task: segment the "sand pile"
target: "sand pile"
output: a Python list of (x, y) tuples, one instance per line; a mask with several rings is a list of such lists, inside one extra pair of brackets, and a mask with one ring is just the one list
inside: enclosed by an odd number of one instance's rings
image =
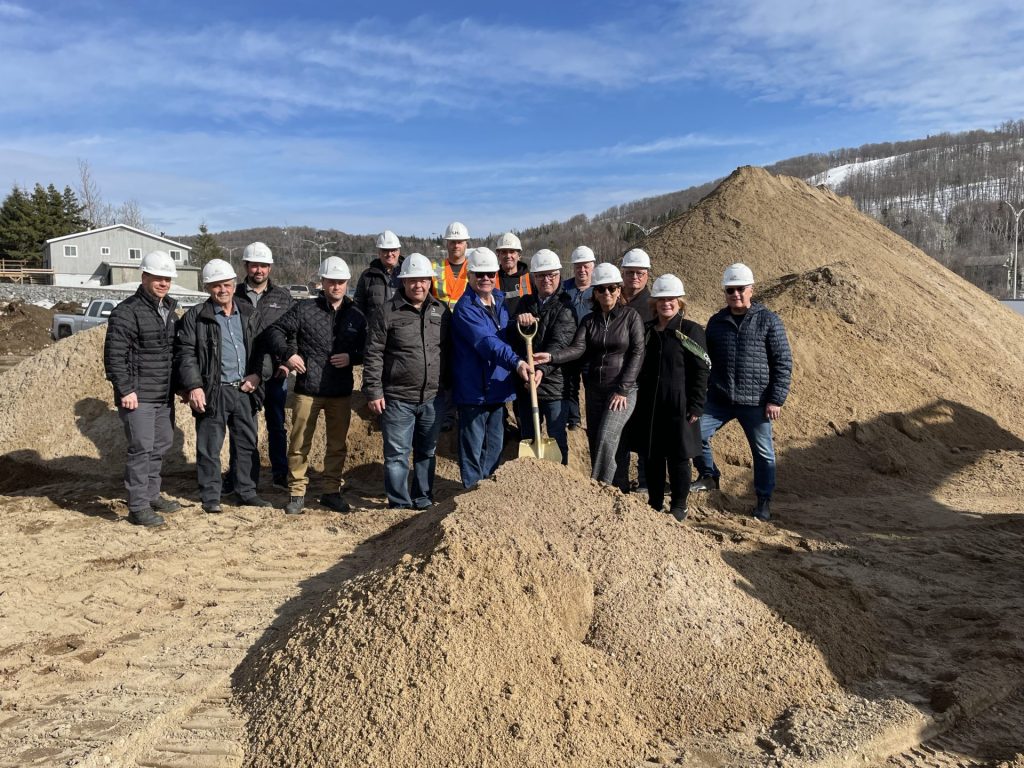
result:
[[(104, 376), (102, 357), (106, 328), (101, 326), (67, 338), (23, 361), (0, 376), (0, 448), (7, 462), (55, 473), (70, 473), (116, 478), (122, 475), (125, 441), (122, 426), (113, 403), (112, 388)], [(354, 412), (351, 425), (350, 454), (347, 466), (354, 471), (376, 470), (378, 482), (382, 453), (380, 432), (369, 419), (362, 396), (357, 393), (353, 400)], [(164, 459), (165, 473), (194, 473), (195, 447), (194, 420), (187, 405), (177, 402), (175, 409), (176, 428), (174, 446)], [(324, 426), (321, 418), (310, 459), (315, 469), (322, 468), (324, 448)], [(260, 417), (262, 460), (267, 465), (265, 423)], [(357, 369), (357, 387), (360, 380), (361, 369)], [(222, 460), (227, 461), (227, 442)]]
[(257, 650), (236, 676), (251, 717), (249, 765), (631, 765), (653, 753), (660, 739), (773, 718), (788, 706), (837, 687), (836, 674), (854, 678), (873, 666), (882, 651), (873, 622), (863, 613), (845, 627), (848, 669), (830, 670), (820, 650), (748, 592), (712, 542), (666, 516), (557, 465), (525, 460), (503, 466), (494, 481), (390, 532), (369, 557), (370, 569), (338, 586), (321, 607), (281, 632), (278, 639)]
[[(798, 494), (845, 493), (854, 483), (869, 491), (875, 482), (938, 483), (962, 463), (961, 450), (1020, 449), (1024, 426), (1020, 420), (1017, 383), (1024, 378), (1024, 321), (992, 299), (829, 191), (811, 188), (798, 179), (772, 176), (759, 168), (740, 168), (693, 209), (658, 231), (646, 243), (657, 273), (672, 271), (682, 276), (691, 302), (690, 317), (702, 323), (722, 305), (720, 275), (727, 264), (740, 260), (751, 266), (758, 281), (754, 295), (783, 317), (794, 351), (794, 385), (777, 430), (780, 461), (780, 491)], [(749, 467), (749, 453), (738, 429), (718, 438), (723, 462)]]

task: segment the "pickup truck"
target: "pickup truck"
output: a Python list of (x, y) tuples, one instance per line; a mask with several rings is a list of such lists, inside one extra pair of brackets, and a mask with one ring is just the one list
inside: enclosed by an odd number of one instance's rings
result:
[(58, 314), (53, 317), (51, 335), (54, 340), (62, 339), (100, 324), (106, 323), (114, 307), (121, 302), (113, 299), (94, 299), (90, 303), (83, 315)]

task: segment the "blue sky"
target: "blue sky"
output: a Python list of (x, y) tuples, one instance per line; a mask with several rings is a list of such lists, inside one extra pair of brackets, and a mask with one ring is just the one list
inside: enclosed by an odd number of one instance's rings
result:
[(0, 185), (77, 184), (77, 160), (87, 159), (107, 201), (137, 200), (152, 227), (177, 235), (192, 234), (204, 219), (213, 231), (258, 226), (306, 225), (366, 234), (388, 228), (406, 234), (432, 235), (457, 218), (478, 235), (557, 220), (708, 181), (745, 164), (768, 164), (793, 155), (969, 128), (986, 128), (1024, 115), (1024, 13), (1007, 2), (727, 0), (648, 3), (607, 0), (487, 4), (439, 0), (435, 3), (178, 1), (0, 0)]

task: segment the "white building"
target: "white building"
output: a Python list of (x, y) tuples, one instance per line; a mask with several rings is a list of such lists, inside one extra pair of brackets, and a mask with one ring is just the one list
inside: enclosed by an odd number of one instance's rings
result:
[(53, 270), (53, 284), (61, 286), (102, 286), (138, 280), (138, 269), (143, 255), (156, 250), (163, 250), (169, 253), (177, 265), (178, 277), (176, 282), (185, 288), (195, 290), (199, 288), (199, 268), (190, 265), (190, 247), (162, 236), (153, 234), (124, 224), (117, 224), (47, 240), (44, 250), (44, 266)]

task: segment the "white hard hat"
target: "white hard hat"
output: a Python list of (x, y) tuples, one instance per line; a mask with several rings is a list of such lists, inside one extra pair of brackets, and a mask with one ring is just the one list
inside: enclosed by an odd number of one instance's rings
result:
[(431, 263), (427, 257), (419, 253), (411, 253), (403, 262), (399, 271), (398, 278), (434, 278), (434, 273)]
[(593, 250), (589, 247), (584, 245), (585, 246), (579, 246), (571, 253), (571, 260), (572, 264), (591, 262), (595, 262), (596, 258)]
[(751, 269), (743, 263), (734, 263), (726, 268), (723, 276), (722, 283), (723, 288), (730, 286), (741, 286), (752, 285), (754, 282), (754, 277)]
[(258, 241), (248, 245), (244, 248), (242, 258), (244, 262), (267, 264), (274, 264), (271, 249), (264, 243)]
[(634, 248), (626, 252), (622, 259), (621, 266), (625, 268), (650, 269), (651, 263), (649, 255), (643, 250), (638, 248)]
[(496, 254), (488, 248), (484, 247), (476, 247), (468, 259), (468, 271), (473, 272), (497, 272), (499, 268), (498, 260)]
[(608, 263), (601, 263), (596, 266), (593, 273), (591, 284), (595, 286), (603, 285), (622, 284), (622, 279), (619, 269), (614, 264)]
[(444, 235), (444, 240), (450, 240), (461, 241), (468, 240), (470, 237), (467, 227), (460, 222), (456, 221), (449, 224), (446, 229)]
[(652, 298), (674, 298), (685, 296), (685, 290), (682, 281), (674, 275), (670, 274), (666, 274), (657, 278), (653, 283), (650, 294)]
[(510, 250), (522, 251), (522, 247), (520, 239), (514, 234), (510, 232), (508, 232), (501, 235), (498, 240), (496, 246), (496, 250), (501, 250), (505, 249)]
[(376, 240), (376, 248), (383, 250), (392, 250), (401, 248), (401, 244), (395, 233), (389, 230), (386, 230), (379, 234)]
[(532, 256), (530, 264), (530, 273), (543, 272), (561, 269), (561, 263), (557, 254), (549, 249), (541, 249)]
[(349, 280), (351, 277), (350, 269), (346, 262), (341, 258), (336, 256), (330, 256), (323, 260), (320, 265), (319, 272), (319, 277), (336, 280)]
[(177, 278), (177, 273), (175, 263), (171, 256), (165, 251), (158, 250), (149, 253), (141, 260), (140, 265), (141, 272), (160, 277)]
[(224, 260), (215, 258), (210, 260), (202, 269), (202, 281), (203, 285), (230, 279), (235, 280), (237, 276), (231, 264)]

